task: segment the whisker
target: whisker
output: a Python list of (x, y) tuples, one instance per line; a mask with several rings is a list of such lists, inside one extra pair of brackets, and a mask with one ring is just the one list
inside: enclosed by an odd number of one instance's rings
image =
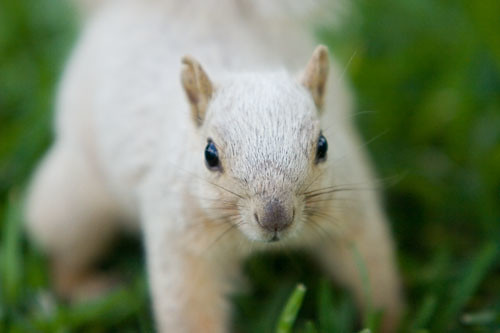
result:
[(334, 189), (326, 190), (320, 192), (309, 194), (305, 196), (305, 199), (308, 200), (312, 198), (324, 195), (341, 192), (354, 191), (364, 191), (362, 190), (368, 191), (372, 191), (375, 189), (371, 188), (332, 188)]
[(205, 179), (204, 179), (206, 182), (221, 189), (238, 197), (241, 199), (245, 199), (245, 197), (224, 187), (218, 184), (216, 184)]
[(385, 135), (391, 131), (388, 129), (386, 129), (386, 130), (377, 135), (376, 135), (358, 147), (358, 149), (365, 147), (372, 143), (381, 137)]
[(217, 243), (225, 236), (233, 230), (238, 227), (244, 222), (242, 221), (241, 221), (232, 224), (227, 228), (217, 237), (215, 239), (207, 248), (208, 251), (210, 249)]
[(315, 183), (319, 178), (325, 174), (326, 170), (323, 170), (315, 177), (314, 178), (303, 190), (301, 189), (300, 188), (297, 192), (302, 194), (309, 189), (311, 185)]
[(226, 219), (237, 216), (239, 216), (239, 213), (237, 212), (232, 212), (234, 213), (230, 213), (223, 215), (215, 216), (215, 219), (223, 220)]
[[(377, 135), (376, 135), (367, 141), (361, 144), (354, 148), (357, 151), (361, 151), (370, 144), (372, 143), (384, 135), (386, 135), (390, 130), (389, 128), (381, 133)], [(346, 154), (340, 156), (333, 160), (331, 160), (335, 162), (334, 163), (341, 161), (347, 157), (348, 156), (347, 152)]]
[(351, 117), (353, 118), (358, 116), (361, 115), (375, 113), (377, 112), (373, 110), (366, 110), (364, 111), (360, 111), (351, 113), (350, 116)]
[(312, 195), (318, 194), (322, 192), (325, 194), (331, 193), (328, 191), (336, 190), (332, 192), (353, 191), (359, 190), (362, 191), (375, 191), (389, 186), (393, 186), (400, 182), (405, 176), (406, 178), (407, 172), (402, 174), (383, 178), (379, 178), (375, 180), (375, 184), (371, 184), (367, 188), (368, 182), (364, 183), (341, 184), (337, 185), (328, 186), (312, 190), (302, 193), (303, 196), (307, 198)]
[(309, 224), (320, 230), (323, 234), (325, 236), (335, 242), (334, 235), (323, 227), (321, 223), (314, 218), (317, 218), (330, 224), (331, 225), (335, 226), (335, 231), (342, 235), (345, 231), (345, 229), (339, 221), (338, 218), (329, 214), (324, 214), (308, 213), (308, 220)]
[(327, 213), (326, 213), (319, 211), (309, 211), (306, 213), (309, 217), (310, 216), (322, 217), (335, 219), (335, 217)]
[(225, 200), (221, 198), (209, 198), (197, 197), (198, 199), (206, 201), (214, 201), (212, 202), (231, 204), (235, 203), (235, 201)]
[(346, 201), (351, 201), (351, 202), (356, 200), (356, 198), (346, 198), (328, 197), (330, 198), (326, 198), (311, 200), (306, 200), (306, 206), (310, 204), (321, 202), (327, 202)]
[(365, 183), (351, 183), (349, 184), (337, 184), (329, 186), (319, 188), (302, 193), (304, 195), (312, 194), (316, 192), (333, 189), (338, 188), (353, 188), (356, 186), (363, 186), (367, 184)]
[(204, 209), (211, 210), (221, 210), (226, 211), (231, 210), (238, 211), (240, 207), (240, 206), (235, 205), (233, 206), (221, 206), (207, 207)]
[(341, 82), (341, 81), (344, 77), (352, 61), (356, 55), (357, 53), (357, 49), (355, 49), (353, 53), (349, 59), (341, 74), (337, 80), (337, 83)]
[[(336, 241), (333, 234), (332, 233), (327, 231), (319, 222), (314, 219), (309, 219), (310, 224), (308, 225), (312, 226), (312, 229), (317, 231), (319, 235), (319, 237), (324, 238), (326, 238), (325, 237), (333, 242), (335, 242)], [(337, 222), (333, 224), (336, 226), (338, 226)], [(343, 232), (339, 227), (339, 232), (343, 233), (341, 232)]]

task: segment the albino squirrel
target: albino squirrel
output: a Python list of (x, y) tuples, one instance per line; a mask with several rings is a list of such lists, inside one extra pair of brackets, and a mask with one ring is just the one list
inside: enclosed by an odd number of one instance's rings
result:
[[(291, 247), (309, 251), (332, 277), (352, 291), (362, 311), (370, 307), (383, 311), (383, 328), (385, 332), (395, 331), (403, 304), (390, 233), (376, 193), (375, 183), (358, 137), (352, 128), (349, 95), (341, 79), (341, 71), (330, 62), (327, 47), (314, 45), (314, 40), (295, 14), (309, 9), (297, 1), (293, 9), (287, 1), (243, 0), (119, 0), (84, 1), (88, 9), (81, 36), (66, 69), (59, 91), (55, 126), (56, 140), (33, 178), (27, 202), (28, 229), (32, 237), (51, 258), (55, 288), (60, 295), (74, 299), (105, 291), (112, 283), (112, 278), (96, 274), (92, 267), (119, 229), (142, 231), (156, 325), (161, 332), (226, 332), (230, 330), (230, 311), (226, 296), (234, 287), (240, 264), (253, 251), (270, 248)], [(360, 272), (360, 260), (368, 273), (370, 294), (366, 295)]]

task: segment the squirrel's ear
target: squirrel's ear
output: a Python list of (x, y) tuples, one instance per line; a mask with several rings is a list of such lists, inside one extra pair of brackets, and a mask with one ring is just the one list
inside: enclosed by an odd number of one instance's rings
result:
[(316, 48), (304, 71), (300, 80), (301, 84), (309, 90), (318, 109), (321, 110), (323, 106), (326, 82), (328, 77), (329, 67), (329, 53), (327, 47), (323, 45), (316, 46)]
[(213, 85), (201, 66), (196, 60), (188, 56), (184, 56), (181, 62), (185, 65), (181, 73), (181, 81), (191, 106), (192, 116), (197, 126), (201, 125), (204, 119), (206, 110), (213, 93)]

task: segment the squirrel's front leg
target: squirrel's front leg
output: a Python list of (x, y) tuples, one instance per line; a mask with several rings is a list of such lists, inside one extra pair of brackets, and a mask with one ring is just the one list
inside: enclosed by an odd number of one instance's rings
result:
[(357, 229), (343, 233), (341, 237), (328, 238), (321, 242), (317, 242), (315, 247), (316, 253), (328, 271), (339, 281), (353, 291), (354, 295), (366, 316), (368, 310), (383, 313), (380, 331), (386, 333), (396, 331), (403, 310), (404, 302), (401, 294), (400, 283), (395, 264), (392, 242), (386, 223), (382, 217), (374, 211), (371, 215), (372, 219), (358, 225)]
[(145, 229), (145, 241), (150, 289), (156, 323), (159, 332), (228, 332), (229, 308), (225, 297), (231, 284), (229, 278), (238, 268), (231, 251), (220, 251), (224, 240), (213, 242), (213, 238), (222, 231), (212, 229), (201, 222), (189, 225), (183, 224), (182, 217), (174, 213), (167, 218), (149, 219), (144, 223)]

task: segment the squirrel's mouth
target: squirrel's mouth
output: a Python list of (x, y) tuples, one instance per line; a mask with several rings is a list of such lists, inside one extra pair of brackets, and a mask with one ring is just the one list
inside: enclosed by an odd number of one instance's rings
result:
[(279, 237), (278, 232), (275, 232), (271, 238), (270, 238), (268, 242), (271, 243), (272, 243), (276, 242), (280, 240), (280, 235)]

